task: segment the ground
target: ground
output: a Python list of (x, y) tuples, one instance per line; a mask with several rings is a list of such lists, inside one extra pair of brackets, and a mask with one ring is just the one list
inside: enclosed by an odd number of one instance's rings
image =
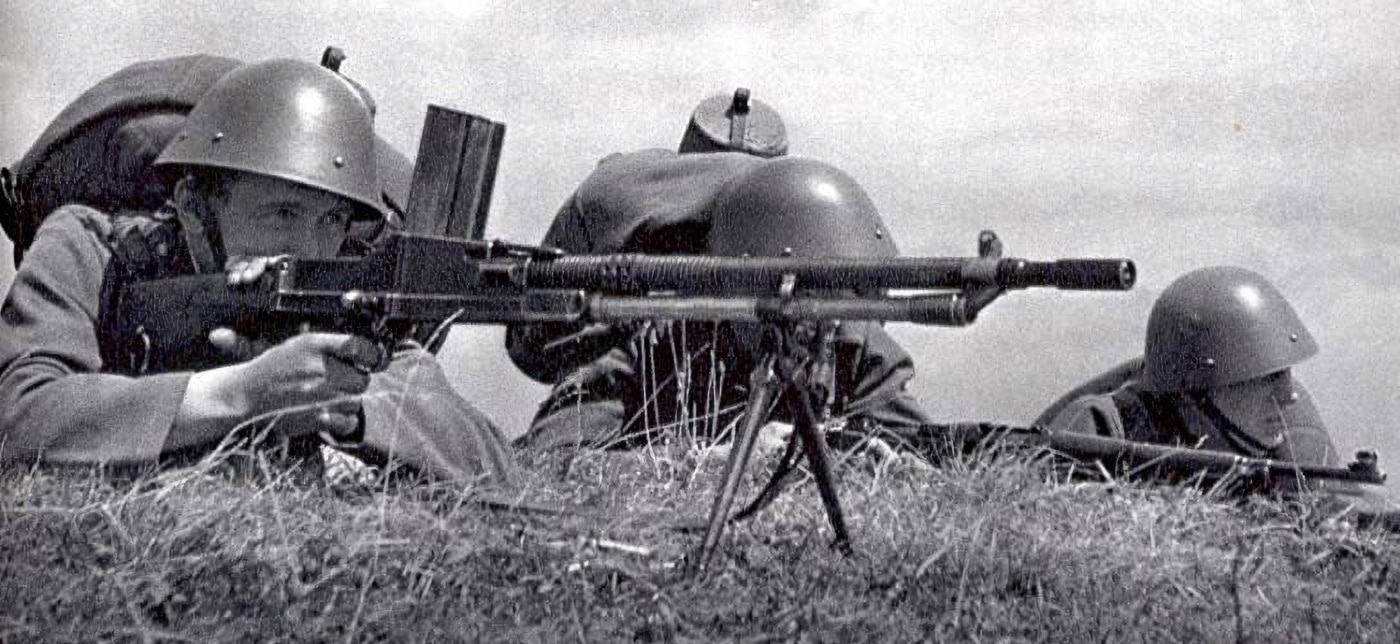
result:
[[(855, 544), (849, 557), (828, 546), (832, 536), (810, 478), (800, 478), (758, 516), (730, 528), (709, 571), (697, 575), (685, 565), (701, 536), (691, 528), (705, 519), (723, 463), (693, 448), (662, 448), (640, 452), (527, 457), (525, 482), (514, 492), (381, 481), (307, 484), (276, 468), (230, 477), (217, 460), (128, 481), (93, 473), (9, 472), (0, 491), (0, 641), (472, 641), (1076, 641), (1335, 642), (1393, 641), (1400, 623), (1400, 536), (1358, 529), (1314, 504), (1221, 498), (1209, 489), (1061, 480), (1061, 472), (1026, 453), (952, 460), (939, 468), (859, 456), (839, 466), (840, 490)], [(752, 495), (767, 476), (756, 470), (742, 492)]]

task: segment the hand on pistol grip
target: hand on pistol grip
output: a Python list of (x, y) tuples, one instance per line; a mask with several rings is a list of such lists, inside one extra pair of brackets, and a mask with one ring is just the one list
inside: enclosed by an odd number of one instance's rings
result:
[(361, 395), (368, 388), (371, 370), (381, 359), (381, 348), (367, 339), (351, 335), (331, 333), (302, 333), (274, 345), (249, 340), (228, 329), (218, 329), (210, 334), (210, 341), (222, 350), (236, 355), (241, 351), (247, 359), (232, 367), (233, 376), (224, 383), (228, 393), (247, 417), (283, 410), (291, 411), (314, 422), (298, 422), (290, 425), (309, 428), (297, 433), (320, 433), (337, 442), (353, 442), (361, 427)]
[[(310, 428), (301, 433), (316, 431), (332, 441), (353, 441), (361, 429), (361, 403), (359, 397), (368, 387), (370, 373), (385, 366), (387, 354), (379, 344), (362, 337), (341, 333), (310, 332), (304, 324), (302, 331), (279, 342), (246, 336), (228, 328), (217, 328), (208, 334), (211, 344), (238, 363), (234, 369), (237, 375), (228, 384), (250, 417), (283, 409), (304, 408), (294, 413), (314, 422), (296, 422), (289, 425)], [(270, 268), (286, 258), (280, 257), (233, 258), (228, 264), (229, 285), (236, 286), (256, 283)]]

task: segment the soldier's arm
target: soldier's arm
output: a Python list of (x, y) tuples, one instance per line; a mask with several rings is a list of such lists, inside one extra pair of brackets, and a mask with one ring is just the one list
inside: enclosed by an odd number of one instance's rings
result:
[(1047, 426), (1070, 404), (1086, 396), (1106, 394), (1114, 391), (1129, 380), (1138, 376), (1142, 370), (1143, 359), (1139, 356), (1119, 364), (1062, 395), (1036, 417), (1032, 425)]
[[(506, 329), (505, 343), (508, 354), (514, 364), (526, 375), (539, 382), (552, 385), (576, 368), (595, 359), (627, 338), (627, 331), (614, 331), (611, 326), (602, 324), (584, 325), (567, 323), (513, 324)], [(594, 251), (589, 231), (584, 224), (577, 193), (569, 198), (556, 215), (542, 244), (577, 253), (586, 253)]]
[(461, 483), (510, 484), (516, 476), (516, 465), (508, 444), (500, 429), (452, 389), (434, 356), (421, 348), (404, 348), (397, 352), (386, 371), (371, 375), (369, 387), (362, 398), (364, 426), (361, 442), (348, 450), (373, 463), (391, 468), (402, 466), (433, 479)]
[(1106, 436), (1114, 438), (1124, 438), (1126, 433), (1123, 420), (1112, 397), (1106, 394), (1088, 394), (1080, 397), (1061, 407), (1058, 413), (1044, 425), (1050, 433), (1074, 433)]
[(96, 324), (103, 275), (111, 252), (105, 240), (111, 226), (105, 214), (80, 206), (68, 206), (45, 219), (0, 311), (0, 461), (29, 461), (42, 455), (45, 461), (65, 463), (137, 463), (154, 461), (164, 448), (191, 374), (175, 373), (135, 378), (100, 373), (102, 368)]
[(859, 418), (891, 431), (910, 430), (933, 422), (907, 388), (916, 373), (911, 356), (878, 324), (873, 322), (846, 322), (839, 328), (836, 339), (837, 383), (837, 411), (851, 418)]

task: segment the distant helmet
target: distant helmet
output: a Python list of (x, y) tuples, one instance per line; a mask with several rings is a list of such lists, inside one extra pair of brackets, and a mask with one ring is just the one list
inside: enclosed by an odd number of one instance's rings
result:
[(721, 255), (781, 256), (787, 254), (808, 257), (892, 257), (899, 254), (873, 202), (853, 178), (832, 165), (808, 158), (786, 157), (762, 162), (731, 180), (721, 189), (711, 207), (711, 222), (706, 245), (711, 253)]
[(316, 188), (359, 202), (358, 219), (376, 219), (382, 216), (371, 109), (358, 88), (334, 71), (309, 62), (281, 59), (242, 66), (226, 74), (205, 93), (190, 112), (184, 128), (155, 161), (156, 166), (202, 166), (258, 173)]
[(1317, 344), (1292, 307), (1273, 285), (1257, 273), (1238, 267), (1219, 266), (1194, 270), (1178, 278), (1158, 297), (1149, 317), (1145, 347), (1143, 384), (1149, 391), (1178, 392), (1212, 389), (1257, 378), (1293, 366), (1318, 352)]
[(775, 110), (763, 102), (751, 98), (748, 88), (738, 88), (732, 96), (723, 93), (712, 95), (701, 102), (694, 111), (679, 148), (682, 153), (695, 152), (736, 151), (763, 157), (776, 157), (786, 154), (788, 145), (785, 126), (781, 117)]

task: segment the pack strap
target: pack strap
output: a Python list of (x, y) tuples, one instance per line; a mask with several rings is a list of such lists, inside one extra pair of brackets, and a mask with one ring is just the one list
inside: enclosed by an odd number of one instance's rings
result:
[(17, 268), (23, 255), (23, 251), (28, 245), (29, 240), (26, 227), (19, 217), (19, 202), (13, 174), (9, 168), (0, 168), (0, 228), (13, 243), (14, 253), (14, 263)]

